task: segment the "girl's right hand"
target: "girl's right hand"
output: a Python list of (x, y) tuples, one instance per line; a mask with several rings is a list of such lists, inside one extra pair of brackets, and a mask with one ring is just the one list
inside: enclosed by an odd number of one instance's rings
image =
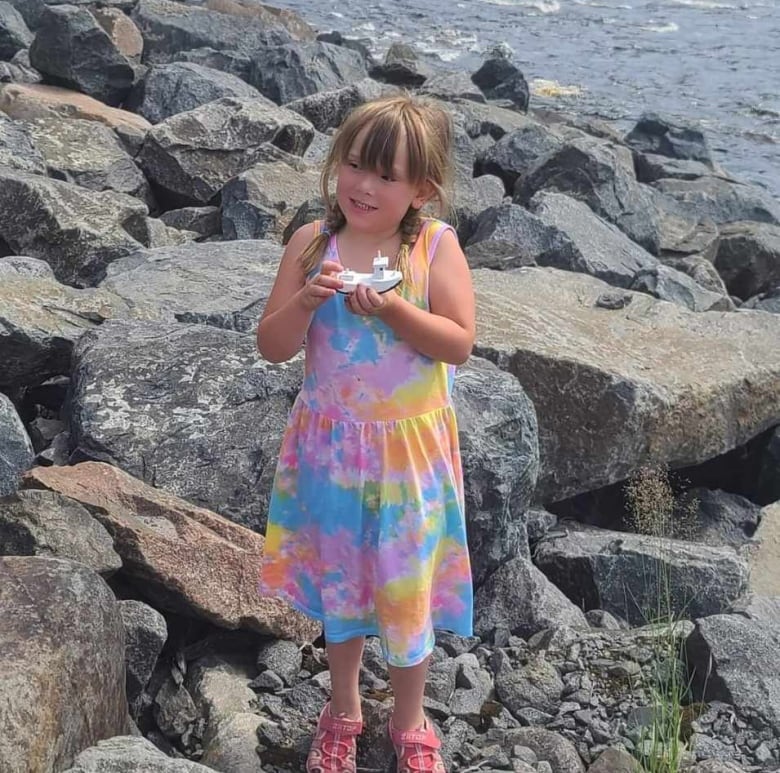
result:
[(313, 312), (326, 301), (336, 294), (337, 290), (343, 287), (343, 282), (337, 278), (337, 274), (344, 270), (337, 261), (322, 261), (319, 273), (308, 279), (298, 293), (300, 302), (307, 311)]

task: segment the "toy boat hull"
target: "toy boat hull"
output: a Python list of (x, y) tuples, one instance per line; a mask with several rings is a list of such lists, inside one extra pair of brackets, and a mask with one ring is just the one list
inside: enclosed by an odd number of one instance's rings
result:
[(348, 282), (345, 280), (342, 288), (337, 291), (343, 294), (349, 294), (354, 291), (359, 284), (363, 284), (373, 289), (380, 294), (387, 292), (398, 286), (401, 282), (403, 277), (401, 272), (397, 271), (385, 271), (383, 279), (376, 279), (371, 273), (361, 274), (353, 272)]

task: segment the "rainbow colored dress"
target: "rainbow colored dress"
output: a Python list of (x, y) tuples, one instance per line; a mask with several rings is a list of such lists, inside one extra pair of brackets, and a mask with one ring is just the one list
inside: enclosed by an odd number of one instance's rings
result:
[[(269, 510), (261, 583), (263, 594), (280, 596), (307, 615), (322, 621), (327, 641), (337, 643), (362, 635), (378, 635), (388, 664), (410, 667), (422, 661), (433, 649), (435, 627), (468, 637), (472, 632), (472, 585), (465, 526), (462, 473), (456, 421), (451, 399), (454, 368), (423, 355), (402, 340), (381, 319), (351, 314), (339, 293), (317, 309), (307, 335), (304, 383), (292, 410), (282, 444)], [(401, 288), (402, 295), (420, 308), (428, 309), (428, 270), (441, 234), (451, 226), (433, 219), (425, 221), (410, 256), (410, 271)], [(332, 235), (325, 256), (338, 260), (336, 237)]]

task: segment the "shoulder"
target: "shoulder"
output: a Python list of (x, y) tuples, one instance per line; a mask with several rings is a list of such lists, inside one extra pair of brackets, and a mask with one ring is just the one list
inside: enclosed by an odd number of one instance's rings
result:
[(322, 230), (323, 220), (317, 220), (305, 224), (297, 229), (290, 238), (286, 245), (287, 251), (300, 253)]
[(454, 250), (460, 253), (460, 246), (456, 231), (453, 226), (441, 220), (434, 218), (426, 218), (423, 222), (421, 229), (421, 234), (430, 262), (439, 252), (451, 252)]

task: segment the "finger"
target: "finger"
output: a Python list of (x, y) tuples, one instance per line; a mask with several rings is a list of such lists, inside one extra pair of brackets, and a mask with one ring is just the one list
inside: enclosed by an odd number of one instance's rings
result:
[(335, 275), (327, 275), (319, 274), (314, 278), (313, 282), (318, 286), (326, 287), (336, 289), (343, 287), (343, 281), (339, 280)]
[(354, 298), (353, 302), (361, 312), (366, 315), (372, 313), (374, 308), (370, 301), (369, 301), (366, 293), (368, 289), (363, 285), (359, 285), (353, 294)]
[(329, 274), (338, 273), (344, 270), (342, 265), (339, 262), (327, 260), (322, 262), (320, 269), (320, 274)]
[(376, 292), (373, 288), (368, 288), (366, 294), (366, 298), (368, 302), (371, 306), (374, 311), (382, 307), (384, 303), (384, 301), (380, 294)]

